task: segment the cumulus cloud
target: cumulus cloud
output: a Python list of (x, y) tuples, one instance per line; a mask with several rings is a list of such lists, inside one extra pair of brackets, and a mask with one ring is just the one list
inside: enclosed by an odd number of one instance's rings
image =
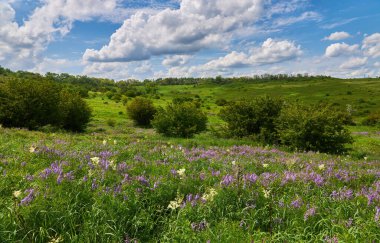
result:
[(182, 65), (186, 64), (189, 60), (191, 56), (187, 55), (173, 55), (165, 58), (162, 62), (163, 65), (167, 67), (179, 66)]
[(375, 62), (374, 65), (374, 67), (380, 68), (380, 62)]
[(15, 12), (11, 5), (10, 1), (0, 1), (0, 63), (6, 60), (10, 67), (25, 68), (32, 67), (37, 63), (42, 60), (41, 54), (50, 42), (54, 40), (57, 36), (63, 36), (70, 32), (73, 22), (77, 20), (86, 21), (95, 17), (111, 19), (118, 7), (118, 0), (83, 0), (79, 1), (73, 0), (42, 0), (41, 6), (37, 7), (23, 24), (19, 25), (15, 20)]
[(380, 57), (380, 33), (377, 33), (367, 36), (364, 38), (362, 47), (366, 55), (367, 55), (374, 58), (379, 57)]
[(253, 23), (259, 19), (263, 11), (263, 0), (246, 0), (236, 1), (214, 0), (182, 0), (179, 10), (166, 9), (153, 15), (149, 15), (143, 12), (138, 12), (130, 18), (124, 21), (123, 25), (112, 35), (109, 44), (103, 47), (99, 50), (87, 49), (83, 57), (85, 61), (96, 62), (124, 62), (149, 59), (150, 57), (159, 55), (182, 54), (192, 53), (205, 48), (219, 46), (226, 44), (230, 38), (229, 34), (233, 31), (249, 24)]
[(343, 55), (348, 55), (356, 53), (359, 49), (359, 45), (355, 44), (356, 45), (349, 45), (343, 42), (344, 43), (337, 43), (329, 45), (326, 49), (325, 54), (326, 57), (337, 57)]
[(356, 69), (362, 67), (367, 64), (367, 62), (368, 58), (364, 57), (363, 58), (355, 57), (354, 58), (350, 58), (349, 60), (345, 62), (341, 65), (340, 66), (341, 69)]
[(333, 33), (332, 33), (328, 36), (323, 39), (324, 40), (336, 41), (346, 39), (352, 36), (348, 33), (346, 32), (335, 32)]

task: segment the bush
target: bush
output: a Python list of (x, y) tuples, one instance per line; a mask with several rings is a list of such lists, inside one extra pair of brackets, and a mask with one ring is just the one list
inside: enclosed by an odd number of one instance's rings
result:
[(380, 112), (372, 112), (374, 113), (370, 113), (362, 122), (363, 125), (370, 126), (377, 126), (375, 125), (380, 124)]
[(207, 116), (193, 102), (184, 102), (182, 103), (172, 103), (167, 106), (166, 109), (160, 107), (152, 122), (153, 127), (155, 128), (157, 132), (163, 134), (167, 136), (180, 137), (191, 137), (195, 134), (199, 133), (206, 130), (207, 124)]
[(216, 105), (220, 106), (224, 106), (228, 104), (228, 101), (226, 99), (220, 98), (222, 99), (217, 99), (215, 102)]
[(4, 82), (0, 86), (0, 123), (7, 127), (24, 127), (30, 129), (38, 129), (48, 125), (59, 128), (62, 128), (74, 131), (80, 131), (84, 129), (89, 120), (91, 113), (89, 108), (78, 93), (73, 93), (73, 91), (63, 90), (62, 87), (49, 80), (43, 79), (30, 79), (26, 80), (16, 79)]
[(345, 151), (345, 144), (352, 143), (353, 140), (348, 130), (344, 126), (346, 117), (345, 112), (338, 110), (330, 105), (324, 104), (320, 104), (312, 106), (308, 106), (296, 104), (291, 104), (283, 108), (277, 122), (277, 130), (281, 143), (294, 150), (311, 151), (316, 151), (330, 153), (341, 153)]
[(60, 94), (59, 110), (61, 114), (61, 124), (64, 129), (76, 132), (80, 132), (84, 130), (90, 120), (91, 116), (91, 110), (87, 104), (80, 96), (78, 93), (72, 93), (65, 90), (62, 90)]
[(136, 97), (133, 101), (128, 104), (127, 108), (127, 112), (129, 116), (137, 125), (144, 126), (149, 126), (151, 121), (153, 117), (156, 112), (156, 108), (154, 106), (152, 101), (146, 98), (142, 97)]
[(226, 131), (227, 135), (235, 137), (256, 136), (265, 142), (274, 143), (277, 139), (277, 135), (275, 126), (275, 122), (280, 113), (284, 102), (280, 99), (266, 96), (261, 98), (257, 98), (252, 101), (245, 100), (232, 103), (222, 109), (219, 115), (223, 121), (227, 122), (227, 127)]
[(56, 125), (60, 122), (60, 114), (57, 108), (60, 100), (59, 91), (59, 87), (51, 81), (37, 80), (28, 80), (26, 81), (17, 79), (15, 80), (7, 81), (0, 86), (0, 123), (7, 127), (24, 127), (30, 129), (35, 129), (49, 124)]

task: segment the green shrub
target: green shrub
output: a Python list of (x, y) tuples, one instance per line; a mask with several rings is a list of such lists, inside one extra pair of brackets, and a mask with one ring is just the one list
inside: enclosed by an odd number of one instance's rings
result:
[(49, 80), (43, 79), (29, 79), (27, 80), (15, 79), (6, 81), (0, 85), (0, 123), (7, 127), (24, 127), (30, 129), (38, 129), (49, 125), (53, 127), (62, 128), (74, 131), (82, 131), (86, 126), (89, 121), (91, 114), (89, 107), (81, 97), (79, 93), (75, 93), (71, 90), (66, 90)]
[(375, 125), (380, 124), (380, 112), (373, 112), (369, 114), (362, 122), (363, 125), (370, 126), (377, 126)]
[(16, 79), (14, 80), (10, 80), (0, 85), (0, 123), (7, 127), (24, 127), (30, 129), (35, 129), (49, 124), (54, 125), (59, 125), (61, 117), (59, 110), (57, 108), (60, 100), (59, 87), (51, 81), (43, 80), (26, 80)]
[(128, 104), (127, 108), (127, 112), (129, 116), (137, 125), (144, 126), (149, 126), (151, 121), (153, 117), (156, 112), (156, 108), (154, 107), (153, 102), (149, 99), (142, 97), (136, 97), (133, 101)]
[(228, 104), (228, 101), (226, 99), (222, 98), (221, 99), (217, 99), (215, 102), (216, 105), (220, 106), (224, 106)]
[(219, 115), (223, 121), (227, 122), (226, 134), (235, 137), (256, 136), (265, 142), (273, 143), (276, 142), (277, 136), (275, 125), (275, 121), (279, 115), (283, 105), (283, 100), (277, 98), (273, 98), (266, 96), (261, 98), (257, 98), (251, 101), (244, 100), (232, 103), (222, 109)]
[(180, 137), (191, 137), (195, 134), (199, 133), (206, 130), (207, 124), (207, 116), (193, 102), (185, 102), (181, 103), (172, 103), (167, 106), (166, 109), (160, 107), (157, 112), (152, 123), (157, 132), (163, 134), (167, 136)]
[(277, 122), (277, 130), (281, 143), (294, 150), (311, 151), (316, 151), (330, 153), (341, 153), (345, 151), (345, 144), (352, 143), (353, 140), (348, 130), (344, 127), (346, 115), (331, 105), (325, 104), (320, 104), (311, 106), (307, 106), (298, 104), (291, 104), (283, 108)]
[(76, 132), (80, 132), (84, 130), (90, 120), (91, 116), (91, 110), (87, 103), (84, 101), (78, 93), (72, 93), (65, 90), (60, 91), (60, 97), (59, 110), (61, 114), (61, 124), (64, 129)]

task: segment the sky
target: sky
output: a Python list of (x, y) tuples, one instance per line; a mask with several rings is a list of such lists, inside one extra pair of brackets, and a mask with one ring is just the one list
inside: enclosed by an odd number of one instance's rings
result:
[(108, 78), (117, 80), (136, 79), (152, 79), (170, 77), (183, 77), (248, 76), (264, 74), (294, 74), (325, 75), (344, 78), (380, 76), (380, 0), (179, 0), (0, 0), (0, 66), (15, 70), (22, 70), (43, 73), (50, 72)]

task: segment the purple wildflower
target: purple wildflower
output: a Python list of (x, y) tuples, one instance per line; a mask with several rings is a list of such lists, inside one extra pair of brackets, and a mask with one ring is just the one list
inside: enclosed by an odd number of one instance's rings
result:
[(374, 218), (375, 222), (379, 222), (380, 218), (380, 207), (376, 206), (376, 210), (375, 217)]
[(30, 188), (32, 189), (26, 189), (28, 190), (24, 191), (28, 193), (28, 195), (20, 201), (20, 205), (25, 206), (29, 205), (31, 203), (35, 196), (34, 189)]
[(227, 174), (227, 175), (223, 177), (222, 182), (221, 180), (220, 184), (227, 187), (228, 186), (233, 183), (234, 179), (232, 175)]
[(309, 217), (310, 217), (314, 216), (316, 212), (316, 208), (314, 207), (309, 208), (305, 213), (304, 216), (304, 220), (307, 221)]
[(137, 178), (137, 182), (138, 180), (142, 185), (149, 186), (149, 183), (147, 179), (142, 175), (143, 176), (138, 176)]
[(302, 205), (303, 204), (302, 199), (299, 198), (291, 202), (291, 206), (294, 208), (300, 208)]

